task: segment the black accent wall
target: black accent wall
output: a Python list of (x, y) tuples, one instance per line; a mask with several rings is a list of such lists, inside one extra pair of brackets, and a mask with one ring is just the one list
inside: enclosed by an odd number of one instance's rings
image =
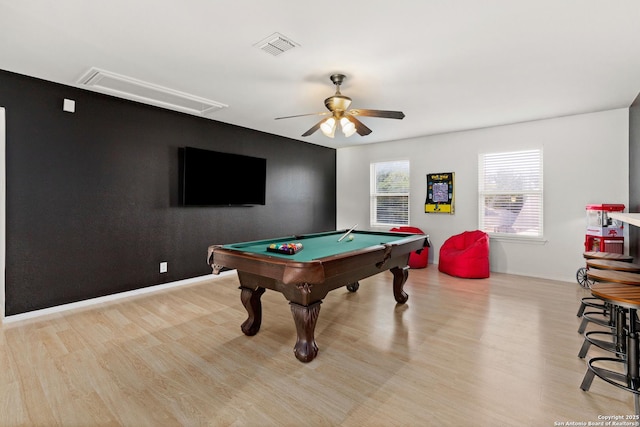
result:
[[(0, 70), (0, 106), (6, 107), (6, 316), (212, 273), (205, 261), (208, 245), (331, 230), (336, 228), (336, 151), (332, 149), (108, 96)], [(267, 158), (266, 206), (236, 207), (182, 207), (179, 202), (179, 148), (186, 146)], [(239, 170), (231, 176), (220, 176), (213, 164), (208, 183), (214, 190), (230, 180), (243, 179), (243, 171)], [(63, 112), (62, 107), (65, 97), (76, 101), (76, 113)], [(168, 273), (159, 274), (159, 263), (168, 261)]]
[[(640, 95), (638, 95), (632, 104), (629, 110), (629, 204), (627, 212), (640, 212)], [(634, 226), (629, 226), (629, 254), (635, 258), (640, 258), (640, 230)]]

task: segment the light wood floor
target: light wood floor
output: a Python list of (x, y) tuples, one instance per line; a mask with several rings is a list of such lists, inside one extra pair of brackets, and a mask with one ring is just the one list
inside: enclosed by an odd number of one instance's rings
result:
[[(315, 336), (320, 350), (317, 359), (305, 365), (294, 358), (295, 329), (289, 306), (281, 294), (268, 290), (262, 297), (264, 318), (261, 330), (255, 337), (243, 336), (239, 325), (246, 319), (235, 274), (89, 309), (71, 311), (34, 320), (5, 324), (0, 330), (0, 426), (297, 426), (553, 426), (557, 423), (599, 421), (599, 416), (634, 414), (632, 395), (595, 378), (589, 393), (578, 388), (585, 372), (585, 360), (576, 357), (582, 343), (576, 314), (580, 298), (589, 294), (576, 284), (493, 273), (490, 279), (466, 280), (445, 276), (432, 265), (425, 269), (411, 271), (405, 289), (411, 295), (406, 305), (395, 305), (388, 271), (363, 281), (357, 294), (341, 289), (329, 293), (321, 308)], [(588, 356), (606, 354), (593, 348)]]

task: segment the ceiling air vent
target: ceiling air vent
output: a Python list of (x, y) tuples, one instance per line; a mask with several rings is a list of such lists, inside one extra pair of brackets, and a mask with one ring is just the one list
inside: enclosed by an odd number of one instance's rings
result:
[(253, 45), (259, 48), (265, 52), (274, 56), (280, 55), (280, 54), (293, 48), (299, 46), (299, 45), (281, 34), (276, 32), (268, 37), (257, 43)]
[(77, 81), (78, 85), (89, 87), (103, 93), (165, 108), (197, 115), (207, 115), (228, 106), (224, 104), (142, 81), (96, 68), (92, 68)]

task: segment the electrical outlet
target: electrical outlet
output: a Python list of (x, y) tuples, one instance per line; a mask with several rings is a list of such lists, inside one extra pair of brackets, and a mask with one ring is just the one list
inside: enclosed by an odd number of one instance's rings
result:
[(160, 273), (166, 273), (168, 270), (168, 263), (166, 262), (161, 262), (160, 265)]

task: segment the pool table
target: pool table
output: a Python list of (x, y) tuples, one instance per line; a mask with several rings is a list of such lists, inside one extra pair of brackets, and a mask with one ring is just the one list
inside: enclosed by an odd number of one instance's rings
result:
[[(316, 357), (318, 350), (314, 335), (316, 323), (322, 301), (329, 291), (346, 286), (349, 291), (354, 292), (359, 288), (359, 280), (387, 270), (393, 274), (393, 293), (396, 301), (402, 305), (409, 298), (402, 288), (408, 277), (408, 262), (410, 254), (430, 245), (428, 235), (393, 232), (355, 231), (340, 230), (334, 231), (222, 245), (213, 245), (208, 248), (207, 261), (216, 275), (224, 268), (237, 270), (241, 292), (241, 300), (249, 316), (241, 327), (243, 333), (249, 336), (255, 335), (260, 329), (262, 317), (261, 295), (268, 289), (281, 292), (290, 304), (298, 337), (294, 349), (295, 357), (302, 362), (309, 362)], [(280, 246), (288, 243), (299, 243), (303, 248), (292, 254), (267, 251), (271, 245)]]

